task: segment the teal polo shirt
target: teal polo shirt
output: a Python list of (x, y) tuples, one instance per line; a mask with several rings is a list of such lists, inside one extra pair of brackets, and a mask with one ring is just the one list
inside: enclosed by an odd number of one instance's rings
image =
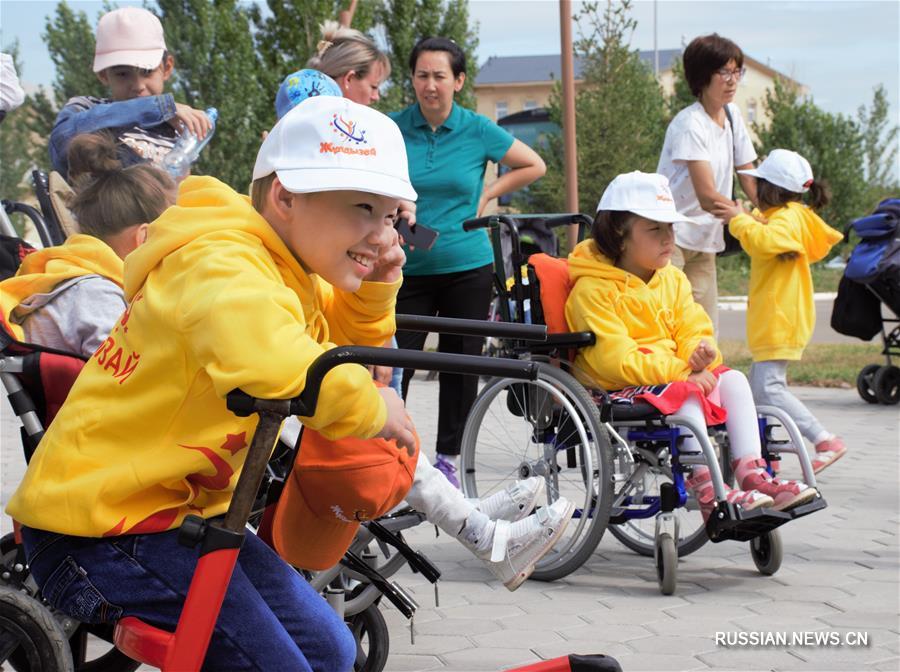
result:
[(461, 228), (464, 221), (475, 217), (482, 192), (485, 169), (488, 161), (500, 162), (513, 143), (514, 137), (486, 117), (454, 104), (449, 117), (437, 130), (432, 131), (417, 103), (403, 110), (389, 115), (399, 126), (405, 141), (411, 181), (418, 195), (416, 221), (441, 232), (434, 245), (429, 251), (405, 249), (407, 261), (402, 272), (408, 276), (442, 274), (468, 270), (492, 263), (493, 257), (490, 242), (485, 230), (466, 232)]

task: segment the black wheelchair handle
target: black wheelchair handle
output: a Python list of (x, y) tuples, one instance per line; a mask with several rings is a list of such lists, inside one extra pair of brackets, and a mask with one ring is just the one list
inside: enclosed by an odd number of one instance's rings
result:
[(547, 327), (543, 325), (534, 325), (503, 322), (414, 315), (402, 314), (396, 314), (396, 326), (398, 330), (425, 332), (436, 332), (467, 336), (489, 337), (541, 342), (547, 341)]
[(470, 231), (482, 228), (488, 228), (503, 223), (509, 226), (514, 226), (516, 221), (526, 221), (530, 219), (539, 219), (544, 220), (545, 225), (551, 228), (573, 224), (578, 224), (586, 226), (590, 226), (593, 220), (587, 215), (580, 213), (564, 213), (562, 214), (527, 214), (505, 215), (493, 215), (470, 219), (463, 222), (463, 231)]
[[(336, 366), (349, 363), (390, 366), (472, 375), (494, 376), (534, 381), (539, 373), (536, 361), (494, 358), (471, 355), (426, 352), (378, 347), (352, 346), (340, 346), (324, 352), (312, 363), (307, 372), (306, 385), (300, 395), (289, 400), (278, 402), (254, 398), (240, 390), (229, 392), (226, 399), (228, 409), (240, 417), (245, 417), (264, 408), (271, 412), (309, 417), (315, 414), (322, 381), (327, 373)], [(277, 410), (272, 408), (278, 403)]]

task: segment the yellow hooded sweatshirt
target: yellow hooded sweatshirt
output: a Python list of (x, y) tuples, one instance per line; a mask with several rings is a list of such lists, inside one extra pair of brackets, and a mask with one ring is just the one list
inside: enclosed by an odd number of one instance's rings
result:
[[(747, 320), (747, 340), (754, 361), (783, 360), (799, 360), (812, 335), (815, 323), (815, 308), (810, 264), (823, 259), (832, 247), (843, 238), (842, 234), (828, 225), (811, 209), (801, 203), (791, 202), (786, 205), (769, 209), (762, 213), (741, 214), (733, 218), (729, 224), (730, 230), (739, 240), (751, 259), (751, 265)], [(794, 253), (793, 258), (787, 259), (778, 256), (787, 253)]]
[[(83, 370), (64, 405), (39, 446), (6, 511), (24, 525), (65, 534), (94, 537), (163, 531), (177, 527), (188, 512), (211, 518), (226, 511), (258, 419), (238, 417), (228, 412), (223, 397), (236, 388), (262, 398), (288, 398), (302, 392), (308, 367), (319, 354), (339, 344), (382, 345), (395, 330), (393, 311), (399, 283), (364, 282), (355, 295), (336, 290), (315, 275), (307, 274), (276, 233), (253, 208), (248, 199), (211, 177), (189, 177), (181, 186), (177, 203), (150, 226), (148, 241), (125, 261), (125, 290), (129, 308)], [(301, 421), (330, 438), (374, 436), (384, 425), (387, 410), (366, 368), (349, 363), (332, 369), (323, 382), (315, 416)]]
[[(702, 307), (693, 300), (689, 282), (681, 271), (670, 264), (655, 272), (649, 283), (617, 267), (599, 251), (593, 240), (586, 240), (576, 246), (569, 258), (569, 273), (573, 285), (565, 307), (566, 318), (571, 331), (591, 331), (597, 336), (595, 345), (580, 349), (574, 363), (584, 383), (597, 385), (609, 391), (635, 385), (654, 385), (687, 379), (691, 372), (688, 361), (702, 338), (715, 348), (712, 324)], [(718, 353), (708, 370), (714, 370), (723, 360)]]
[(16, 275), (0, 283), (0, 310), (10, 329), (17, 340), (26, 340), (22, 326), (11, 318), (18, 307), (35, 295), (50, 295), (62, 284), (74, 279), (91, 275), (100, 276), (114, 283), (120, 288), (124, 286), (123, 275), (123, 260), (104, 242), (92, 235), (77, 234), (68, 238), (63, 245), (36, 250), (24, 257)]

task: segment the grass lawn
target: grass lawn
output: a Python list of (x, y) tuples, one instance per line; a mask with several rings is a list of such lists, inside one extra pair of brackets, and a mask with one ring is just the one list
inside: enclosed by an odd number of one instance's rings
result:
[[(732, 256), (718, 259), (717, 267), (718, 289), (720, 296), (746, 296), (748, 292), (749, 280), (749, 261), (740, 257), (744, 255), (734, 255)], [(836, 292), (842, 274), (842, 270), (829, 269), (820, 263), (812, 266), (813, 285), (816, 292)]]
[[(876, 363), (884, 363), (880, 345), (866, 344), (810, 344), (806, 349), (801, 361), (791, 363), (788, 368), (788, 380), (790, 384), (809, 386), (855, 388), (858, 373), (866, 365)], [(746, 374), (753, 360), (745, 342), (734, 340), (727, 340), (720, 343), (725, 363), (730, 367), (740, 370)]]

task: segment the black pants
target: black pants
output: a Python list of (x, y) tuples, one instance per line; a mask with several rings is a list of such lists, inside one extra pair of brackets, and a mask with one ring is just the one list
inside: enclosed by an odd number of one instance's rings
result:
[[(396, 313), (485, 320), (488, 316), (491, 295), (493, 265), (487, 265), (479, 268), (454, 273), (405, 277), (399, 292)], [(439, 377), (439, 406), (436, 451), (446, 455), (458, 455), (464, 423), (477, 394), (478, 376), (442, 373)], [(440, 334), (438, 352), (479, 355), (483, 352), (483, 338)], [(419, 332), (397, 331), (398, 348), (423, 350), (427, 334)], [(414, 370), (405, 369), (402, 389), (405, 400)]]

